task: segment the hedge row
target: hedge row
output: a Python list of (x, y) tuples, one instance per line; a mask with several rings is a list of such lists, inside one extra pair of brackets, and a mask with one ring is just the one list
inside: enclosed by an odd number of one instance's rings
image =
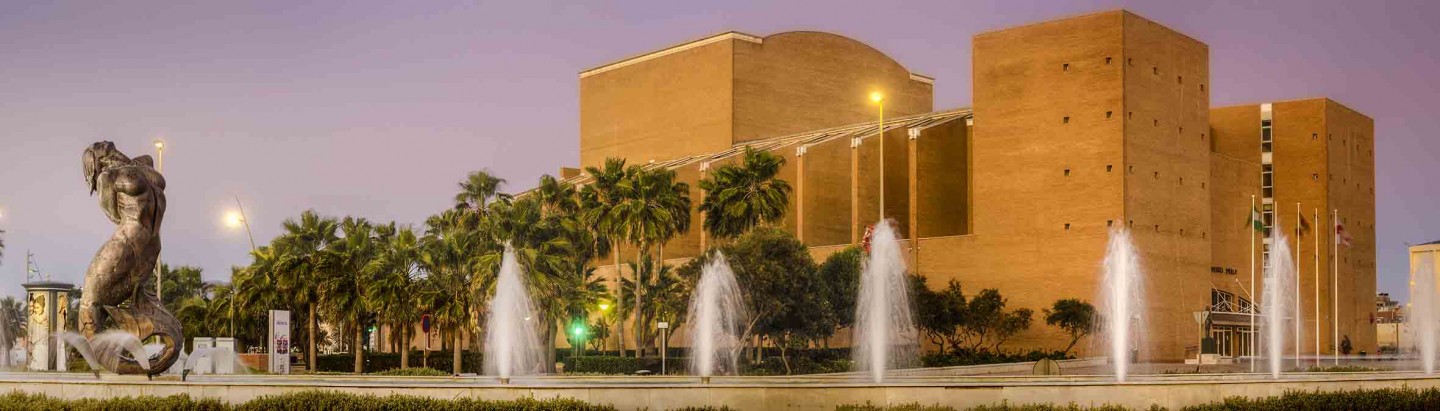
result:
[[(354, 354), (328, 354), (316, 356), (317, 365), (316, 370), (320, 372), (354, 372)], [(367, 352), (364, 357), (364, 372), (373, 373), (400, 368), (400, 353), (371, 353)], [(449, 352), (431, 351), (428, 360), (428, 368), (438, 370), (448, 374), (453, 371), (453, 353)], [(462, 352), (462, 372), (479, 373), (482, 369), (482, 354), (477, 352)], [(410, 367), (422, 367), (426, 362), (423, 351), (410, 353), (409, 362)]]
[(1068, 353), (1057, 351), (1044, 351), (1038, 350), (1022, 353), (995, 353), (987, 350), (977, 351), (948, 352), (944, 354), (927, 354), (921, 357), (921, 361), (924, 367), (938, 367), (961, 366), (995, 364), (1004, 363), (1032, 362), (1044, 359), (1063, 360), (1076, 358)]
[[(592, 373), (618, 375), (629, 375), (641, 370), (646, 370), (653, 374), (660, 374), (662, 362), (660, 358), (646, 357), (642, 358), (610, 356), (584, 356), (564, 358), (566, 372), (579, 373)], [(685, 374), (689, 358), (668, 358), (663, 362), (669, 374)]]
[[(491, 401), (466, 398), (444, 399), (402, 395), (393, 395), (381, 397), (322, 391), (305, 391), (274, 396), (263, 396), (239, 405), (229, 405), (214, 399), (197, 399), (184, 395), (164, 397), (129, 397), (125, 398), (64, 400), (42, 395), (13, 392), (0, 397), (0, 411), (17, 410), (136, 411), (174, 410), (219, 411), (278, 410), (282, 411), (349, 410), (359, 411), (380, 410), (615, 410), (612, 406), (595, 405), (571, 399)], [(1182, 408), (1183, 411), (1279, 410), (1320, 410), (1343, 409), (1389, 411), (1440, 409), (1440, 389), (1419, 390), (1404, 388), (1321, 393), (1317, 392), (1289, 392), (1282, 396), (1259, 399), (1230, 398), (1220, 402)], [(1115, 406), (1086, 407), (1075, 405), (1002, 405), (970, 408), (974, 411), (1118, 411), (1126, 408)], [(838, 406), (836, 411), (957, 411), (950, 407), (914, 404), (891, 406), (867, 405)], [(724, 411), (729, 407), (686, 407), (676, 411)], [(1153, 411), (1165, 410), (1160, 407), (1151, 407)]]

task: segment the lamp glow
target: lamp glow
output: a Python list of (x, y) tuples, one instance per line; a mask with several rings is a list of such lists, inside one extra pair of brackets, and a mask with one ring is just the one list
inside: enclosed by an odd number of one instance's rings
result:
[(884, 99), (883, 94), (878, 91), (872, 91), (869, 95), (871, 101), (875, 103), (881, 103)]
[(153, 144), (156, 149), (164, 149), (165, 143), (161, 140), (156, 139)]
[(237, 212), (231, 211), (226, 214), (224, 218), (225, 224), (229, 227), (233, 228), (240, 227), (244, 222), (244, 218)]
[(608, 308), (610, 307), (609, 304), (605, 303), (600, 303), (599, 306), (600, 310), (604, 311), (609, 309)]

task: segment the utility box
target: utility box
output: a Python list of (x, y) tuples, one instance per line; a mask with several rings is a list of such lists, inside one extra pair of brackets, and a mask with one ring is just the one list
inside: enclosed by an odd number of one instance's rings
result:
[[(191, 373), (196, 375), (215, 374), (213, 356), (215, 355), (210, 354), (197, 359)], [(197, 337), (192, 339), (192, 346), (191, 355), (203, 354), (211, 348), (215, 347), (215, 339), (211, 337)]]
[(214, 372), (217, 374), (226, 375), (235, 373), (236, 354), (235, 347), (235, 339), (231, 337), (215, 337), (215, 346), (217, 349), (211, 357), (214, 364)]

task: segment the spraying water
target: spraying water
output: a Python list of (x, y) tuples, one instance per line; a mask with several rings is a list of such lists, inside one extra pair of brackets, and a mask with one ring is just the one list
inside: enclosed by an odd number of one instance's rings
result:
[[(76, 349), (91, 369), (98, 373), (99, 369), (114, 372), (118, 368), (122, 360), (127, 358), (135, 360), (143, 370), (149, 370), (149, 354), (139, 338), (125, 331), (117, 330), (111, 330), (100, 333), (88, 340), (81, 335), (73, 332), (58, 333), (56, 337), (62, 339), (68, 345)], [(130, 357), (123, 357), (127, 352)]]
[(690, 334), (691, 348), (691, 372), (702, 377), (709, 377), (715, 374), (733, 374), (737, 372), (738, 354), (741, 339), (739, 327), (747, 315), (734, 274), (722, 253), (716, 252), (704, 267), (690, 303), (687, 317), (691, 322)]
[(1111, 231), (1103, 263), (1103, 279), (1100, 311), (1106, 324), (1105, 331), (1107, 335), (1109, 352), (1117, 381), (1125, 381), (1128, 375), (1131, 348), (1140, 346), (1138, 341), (1133, 341), (1132, 326), (1142, 322), (1145, 305), (1143, 294), (1143, 276), (1140, 268), (1138, 256), (1128, 233), (1124, 228)]
[(1295, 266), (1290, 248), (1280, 226), (1276, 224), (1272, 229), (1271, 241), (1268, 259), (1264, 271), (1262, 302), (1264, 308), (1262, 325), (1265, 330), (1264, 341), (1272, 378), (1279, 378), (1282, 371), (1282, 363), (1286, 338), (1286, 313), (1290, 313), (1293, 308), (1295, 281)]
[(1419, 346), (1419, 355), (1426, 375), (1434, 374), (1437, 352), (1437, 317), (1437, 287), (1433, 258), (1427, 255), (1419, 258), (1412, 273), (1411, 290), (1411, 311), (1409, 316), (1417, 334)]
[(899, 239), (890, 224), (886, 220), (876, 224), (870, 243), (870, 254), (864, 265), (861, 277), (853, 339), (853, 355), (858, 370), (869, 373), (874, 383), (883, 382), (885, 370), (912, 365), (918, 349), (918, 334), (912, 314), (909, 299), (909, 281), (906, 276), (907, 269)]
[(494, 296), (491, 301), (484, 356), (484, 373), (506, 379), (512, 376), (536, 374), (540, 373), (544, 357), (545, 345), (541, 343), (537, 329), (541, 322), (531, 303), (521, 269), (511, 248), (507, 245), (502, 259)]

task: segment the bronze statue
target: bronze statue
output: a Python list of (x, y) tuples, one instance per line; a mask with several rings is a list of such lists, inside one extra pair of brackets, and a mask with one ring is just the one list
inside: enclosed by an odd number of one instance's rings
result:
[(112, 319), (118, 327), (142, 339), (157, 337), (166, 345), (156, 358), (148, 358), (149, 369), (133, 358), (124, 358), (119, 350), (95, 350), (95, 356), (115, 356), (119, 358), (101, 358), (99, 362), (105, 364), (117, 364), (111, 371), (123, 374), (146, 374), (152, 376), (165, 371), (178, 359), (181, 344), (184, 340), (180, 323), (163, 307), (156, 294), (154, 271), (161, 248), (160, 229), (166, 207), (165, 179), (153, 166), (153, 162), (147, 154), (131, 159), (117, 150), (111, 141), (93, 143), (83, 154), (84, 173), (92, 195), (99, 193), (101, 209), (117, 227), (116, 232), (98, 251), (86, 273), (80, 310), (80, 330), (87, 339), (91, 339)]

